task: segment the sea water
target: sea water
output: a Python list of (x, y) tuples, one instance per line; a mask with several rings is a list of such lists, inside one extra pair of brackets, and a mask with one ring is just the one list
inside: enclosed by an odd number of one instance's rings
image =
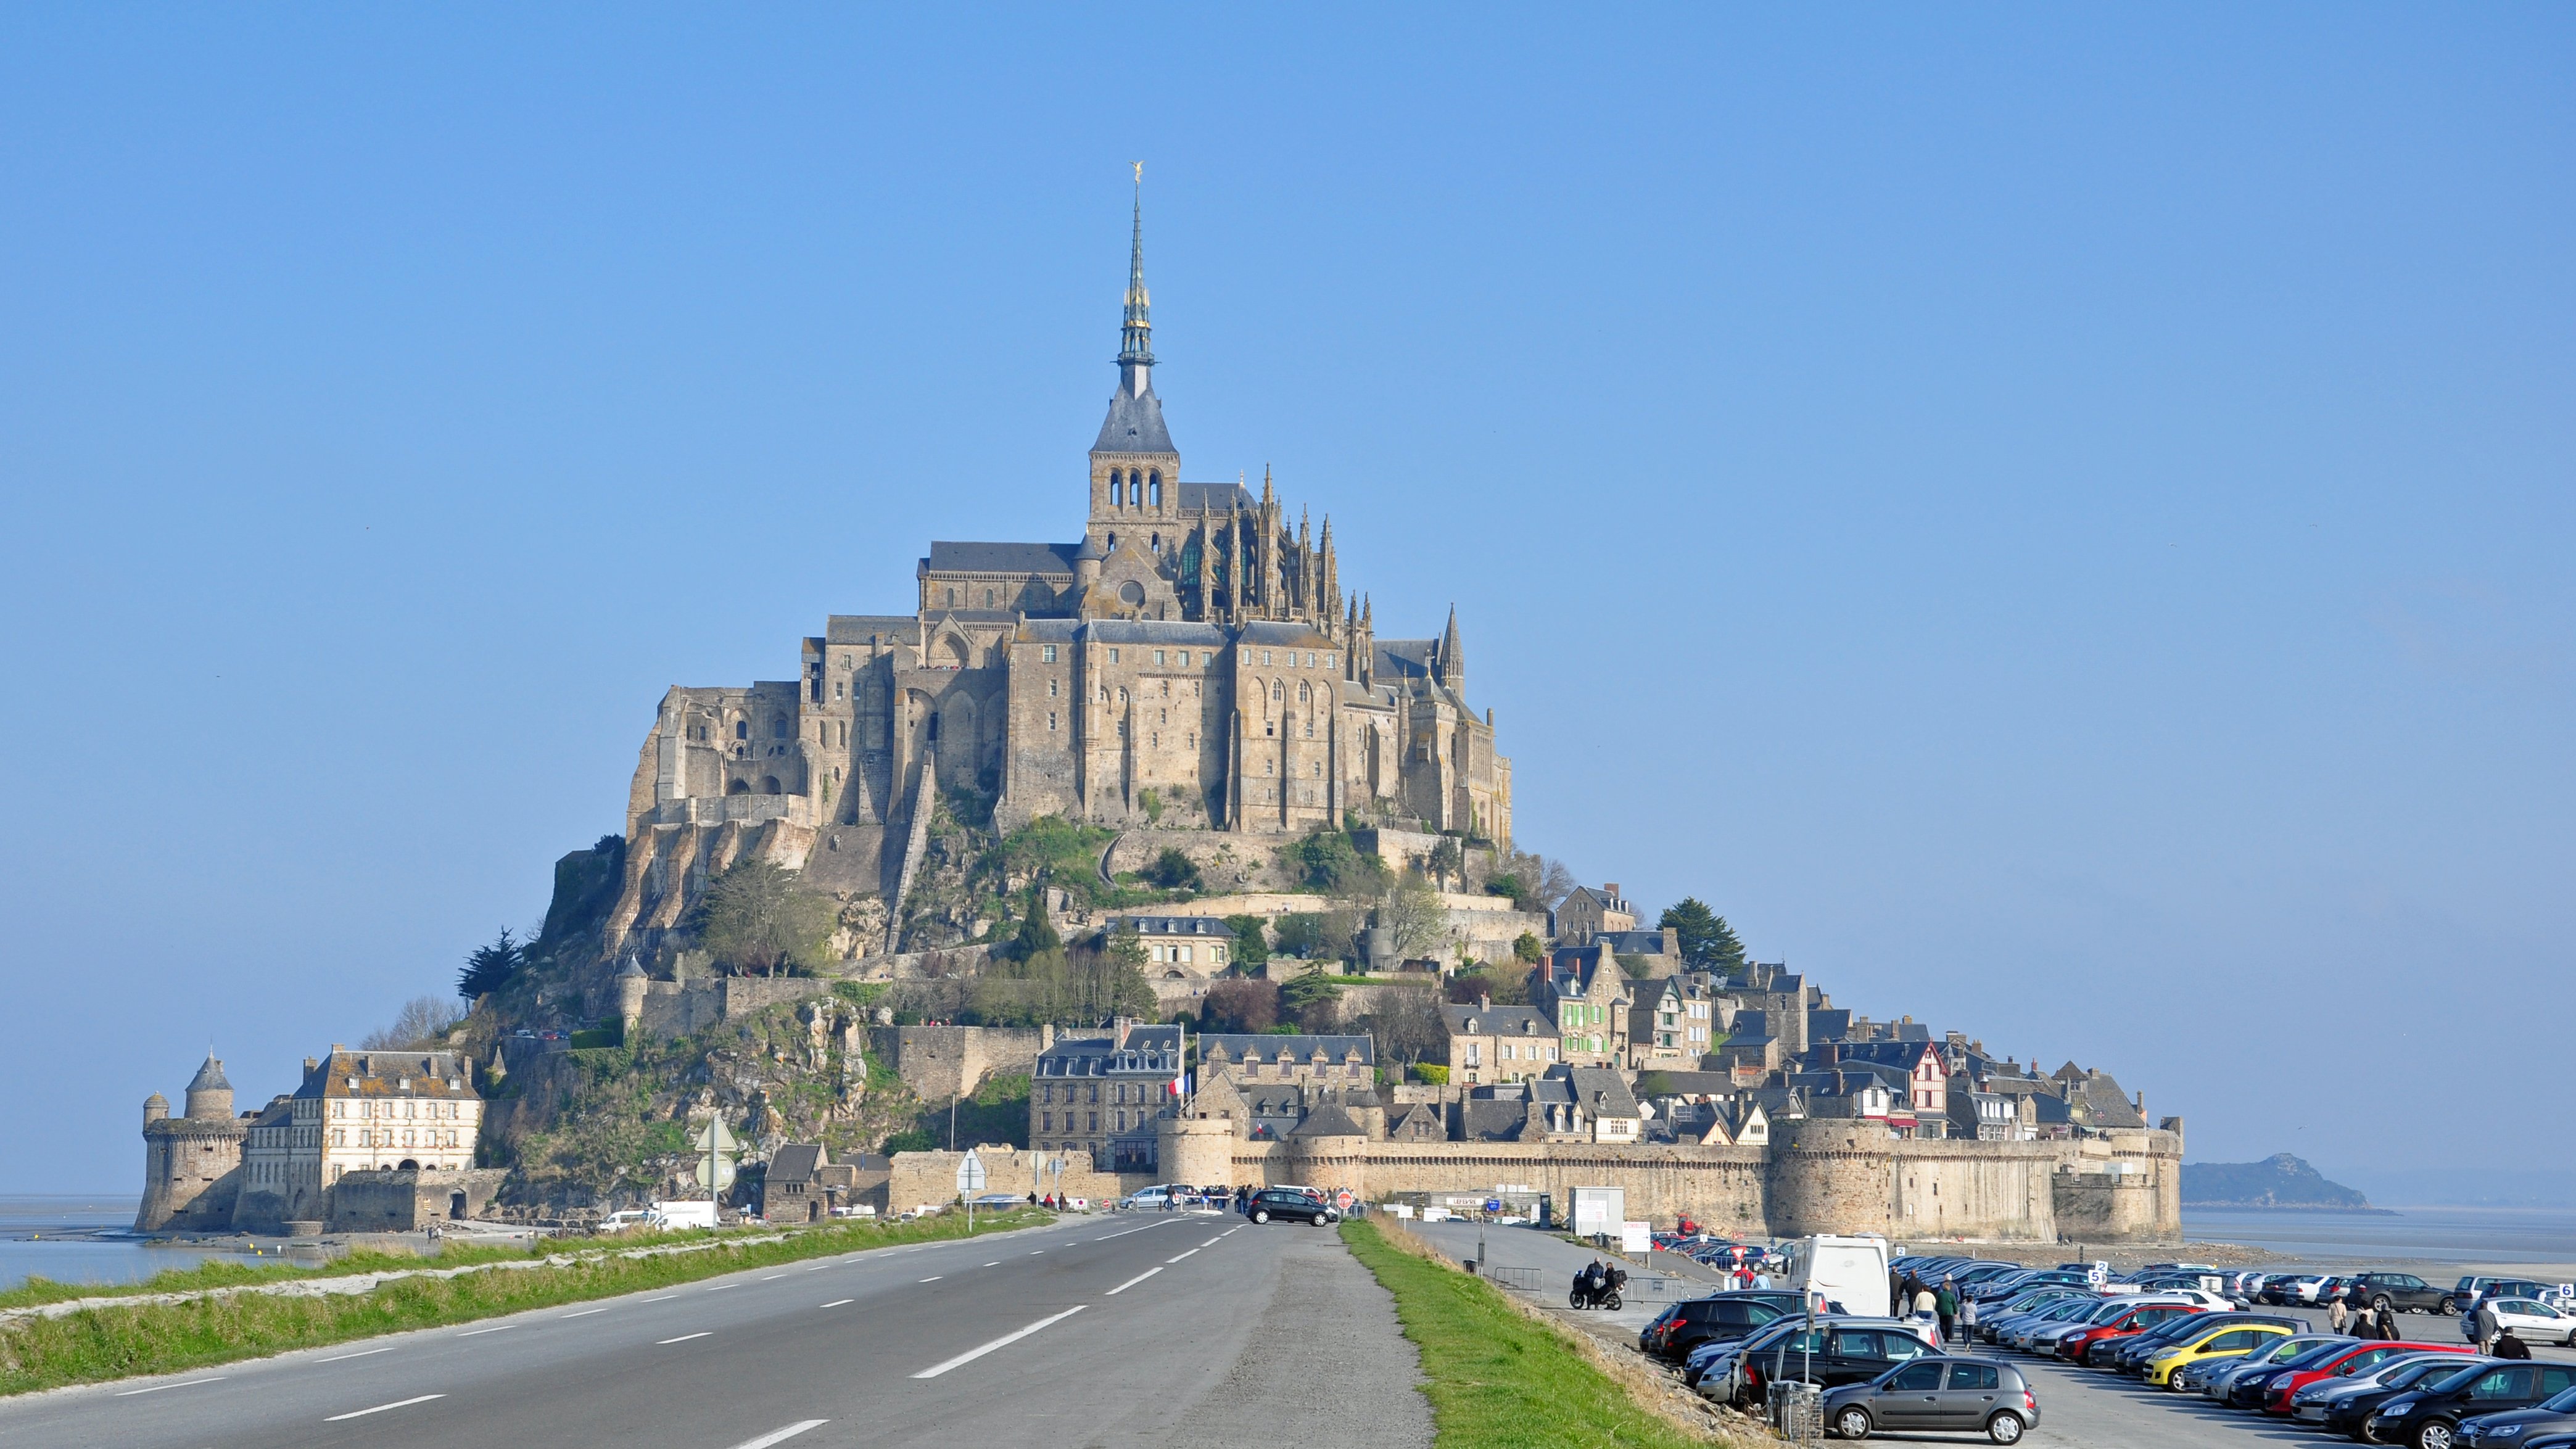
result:
[(2359, 1213), (2274, 1209), (2185, 1208), (2183, 1213), (2185, 1236), (2192, 1241), (2238, 1243), (2320, 1264), (2457, 1265), (2460, 1271), (2501, 1268), (2519, 1272), (2547, 1269), (2545, 1276), (2558, 1281), (2576, 1280), (2576, 1210), (2553, 1208), (2426, 1207)]
[(192, 1267), (212, 1257), (257, 1262), (264, 1260), (232, 1250), (96, 1236), (130, 1229), (139, 1203), (132, 1198), (0, 1197), (0, 1290), (16, 1286), (33, 1276), (66, 1283), (128, 1283), (141, 1281), (167, 1269)]

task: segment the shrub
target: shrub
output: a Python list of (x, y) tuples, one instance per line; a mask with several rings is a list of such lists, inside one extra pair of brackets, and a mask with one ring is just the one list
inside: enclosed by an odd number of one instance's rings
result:
[(1431, 1085), (1446, 1085), (1450, 1078), (1450, 1070), (1446, 1065), (1418, 1062), (1409, 1067), (1410, 1074), (1419, 1082)]
[(1280, 991), (1271, 982), (1248, 979), (1227, 979), (1213, 985), (1204, 999), (1201, 1013), (1202, 1029), (1209, 1031), (1254, 1034), (1266, 1032), (1278, 1021)]
[(1251, 967), (1266, 964), (1270, 954), (1266, 933), (1266, 924), (1263, 918), (1249, 914), (1224, 917), (1224, 922), (1234, 934), (1234, 961), (1238, 966)]
[(1189, 857), (1177, 848), (1166, 847), (1142, 874), (1146, 881), (1160, 889), (1196, 891), (1203, 889), (1203, 882), (1199, 868)]
[(838, 910), (830, 899), (803, 886), (796, 874), (765, 860), (742, 860), (712, 880), (695, 914), (702, 942), (717, 958), (740, 970), (757, 969), (772, 975), (791, 965), (815, 966), (823, 962), (830, 937), (838, 926)]

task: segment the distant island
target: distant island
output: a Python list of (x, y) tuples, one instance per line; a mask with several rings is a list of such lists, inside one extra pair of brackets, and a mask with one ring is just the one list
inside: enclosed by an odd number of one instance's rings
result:
[(2325, 1179), (2313, 1166), (2291, 1153), (2281, 1153), (2255, 1163), (2186, 1163), (2182, 1170), (2181, 1195), (2183, 1206), (2348, 1211), (2376, 1211), (2362, 1192)]

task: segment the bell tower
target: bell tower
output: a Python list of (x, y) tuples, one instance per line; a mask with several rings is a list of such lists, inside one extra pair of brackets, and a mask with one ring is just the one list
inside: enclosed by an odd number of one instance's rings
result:
[(1089, 456), (1090, 482), (1087, 541), (1106, 552), (1111, 546), (1110, 535), (1160, 541), (1167, 552), (1177, 557), (1183, 525), (1178, 500), (1179, 458), (1169, 436), (1151, 381), (1150, 304), (1142, 268), (1141, 163), (1137, 163), (1137, 191), (1133, 219), (1130, 274), (1124, 301), (1121, 350), (1115, 359), (1120, 375), (1104, 424)]

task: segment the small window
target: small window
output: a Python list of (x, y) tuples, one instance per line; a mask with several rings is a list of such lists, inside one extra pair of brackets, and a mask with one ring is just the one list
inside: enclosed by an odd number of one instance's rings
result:
[(996, 601), (996, 594), (993, 589), (987, 588), (984, 594), (984, 606), (988, 609), (994, 608)]
[(1191, 665), (1191, 656), (1189, 650), (1178, 651), (1176, 663), (1184, 667)]
[(1266, 666), (1272, 664), (1272, 655), (1271, 651), (1264, 650), (1261, 655), (1261, 663)]
[(1048, 723), (1048, 731), (1055, 732), (1058, 728), (1058, 717), (1056, 713), (1051, 711), (1047, 715)]
[(957, 601), (957, 590), (953, 587), (948, 587), (945, 592), (946, 604), (953, 608)]
[(1337, 667), (1334, 653), (1328, 651), (1324, 656), (1324, 666), (1328, 669)]
[(1042, 646), (1041, 659), (1043, 663), (1053, 663), (1058, 662), (1057, 655), (1057, 647), (1051, 644)]
[(1114, 646), (1107, 649), (1107, 662), (1114, 664), (1120, 662), (1120, 650)]
[(837, 680), (834, 683), (834, 697), (836, 701), (845, 698), (845, 681)]
[(748, 738), (748, 720), (737, 720), (735, 724), (734, 735), (737, 740), (743, 740)]

